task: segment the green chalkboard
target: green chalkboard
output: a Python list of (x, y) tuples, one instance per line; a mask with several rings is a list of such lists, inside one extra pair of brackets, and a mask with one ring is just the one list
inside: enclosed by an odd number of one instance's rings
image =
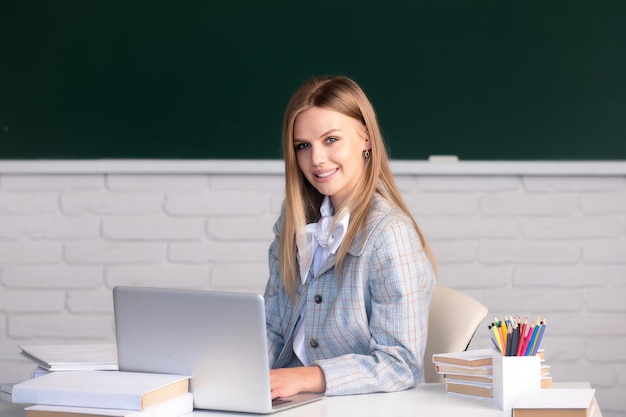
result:
[(301, 1), (293, 0), (166, 1), (102, 0), (4, 1), (0, 9), (0, 159), (99, 159), (103, 158), (180, 159), (281, 159), (280, 136), (283, 109), (292, 91), (311, 75), (346, 74), (360, 83), (375, 104), (392, 159), (425, 159), (431, 155), (452, 154), (467, 160), (626, 160), (626, 1), (524, 0), (471, 1), (429, 0), (330, 0)]

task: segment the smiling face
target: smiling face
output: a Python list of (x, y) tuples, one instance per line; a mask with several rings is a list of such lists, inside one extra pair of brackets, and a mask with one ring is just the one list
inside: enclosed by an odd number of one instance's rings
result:
[(363, 126), (358, 120), (335, 111), (319, 107), (311, 107), (298, 115), (295, 120), (293, 134), (293, 144), (296, 154), (298, 166), (306, 178), (321, 194), (330, 196), (333, 207), (339, 208), (356, 187), (363, 174), (365, 163), (363, 152), (370, 149), (370, 145), (365, 135), (365, 130)]

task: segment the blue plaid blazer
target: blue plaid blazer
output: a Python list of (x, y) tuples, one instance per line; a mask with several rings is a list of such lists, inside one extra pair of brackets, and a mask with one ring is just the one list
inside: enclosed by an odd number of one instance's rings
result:
[(269, 250), (270, 275), (265, 291), (269, 359), (271, 368), (293, 367), (302, 365), (293, 351), (294, 329), (302, 307), (306, 303), (305, 333), (308, 357), (313, 364), (321, 367), (326, 377), (326, 395), (340, 395), (403, 390), (416, 385), (422, 378), (430, 301), (436, 281), (433, 269), (409, 218), (393, 207), (382, 197), (377, 195), (372, 202), (366, 228), (353, 242), (344, 261), (344, 269), (340, 282), (335, 275), (334, 254), (322, 265), (317, 275), (309, 277), (304, 285), (298, 280), (297, 294), (294, 300), (284, 291), (279, 272), (279, 235), (282, 223), (282, 215), (273, 227), (276, 237)]

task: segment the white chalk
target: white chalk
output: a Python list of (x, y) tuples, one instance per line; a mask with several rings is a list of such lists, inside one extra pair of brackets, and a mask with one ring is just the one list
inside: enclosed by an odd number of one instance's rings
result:
[(453, 162), (458, 162), (459, 160), (458, 156), (454, 155), (430, 155), (428, 159), (429, 162), (438, 162), (436, 163), (442, 162), (446, 163)]

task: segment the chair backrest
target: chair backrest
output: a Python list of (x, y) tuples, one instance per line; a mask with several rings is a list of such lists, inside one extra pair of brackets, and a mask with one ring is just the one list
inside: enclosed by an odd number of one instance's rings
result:
[(437, 286), (432, 297), (428, 325), (428, 335), (424, 358), (424, 382), (444, 382), (443, 376), (436, 373), (432, 358), (433, 354), (465, 351), (478, 327), (487, 315), (488, 309), (481, 303), (469, 296), (459, 291), (447, 287)]

